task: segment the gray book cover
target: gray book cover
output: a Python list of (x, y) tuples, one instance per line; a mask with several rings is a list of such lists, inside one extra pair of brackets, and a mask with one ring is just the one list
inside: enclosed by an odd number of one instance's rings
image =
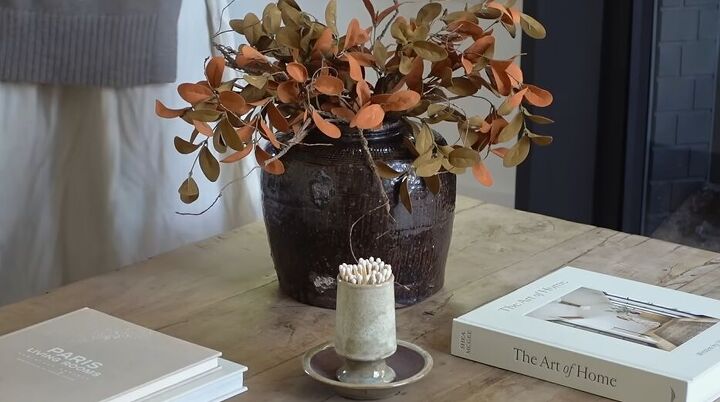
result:
[(104, 401), (121, 402), (133, 401), (218, 367), (219, 352), (159, 333), (88, 308), (84, 308), (0, 337), (0, 390), (3, 400), (18, 402), (53, 401), (64, 402)]

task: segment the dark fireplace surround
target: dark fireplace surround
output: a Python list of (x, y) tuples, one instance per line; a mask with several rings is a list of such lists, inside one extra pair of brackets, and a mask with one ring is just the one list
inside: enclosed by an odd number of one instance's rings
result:
[(526, 79), (552, 90), (556, 100), (546, 112), (557, 121), (553, 126), (533, 128), (554, 135), (556, 140), (552, 146), (531, 152), (529, 160), (517, 170), (516, 208), (628, 232), (651, 235), (694, 195), (720, 186), (720, 99), (718, 87), (720, 0), (656, 0), (619, 2), (607, 0), (580, 2), (569, 0), (524, 0), (523, 9), (544, 23), (548, 29), (548, 37), (541, 41), (523, 40), (523, 67)]

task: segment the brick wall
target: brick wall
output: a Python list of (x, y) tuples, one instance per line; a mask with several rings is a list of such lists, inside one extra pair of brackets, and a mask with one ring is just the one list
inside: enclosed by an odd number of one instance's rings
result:
[(654, 81), (654, 100), (652, 108), (650, 147), (645, 232), (650, 233), (693, 192), (698, 190), (706, 183), (709, 172), (716, 90), (716, 80), (719, 49), (718, 44), (719, 0), (656, 0), (657, 15)]

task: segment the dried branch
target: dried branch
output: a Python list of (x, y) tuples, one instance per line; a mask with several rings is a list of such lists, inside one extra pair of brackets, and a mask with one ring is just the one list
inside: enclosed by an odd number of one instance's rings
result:
[(400, 4), (399, 0), (393, 0), (393, 4), (397, 7), (394, 12), (393, 16), (386, 22), (386, 24), (381, 32), (380, 36), (377, 37), (376, 40), (382, 40), (382, 39), (388, 30), (391, 25), (399, 14), (399, 8)]
[(383, 205), (385, 206), (385, 211), (389, 217), (393, 218), (390, 209), (390, 201), (385, 190), (380, 174), (370, 151), (368, 141), (364, 135), (363, 130), (358, 130), (360, 135), (362, 148), (364, 152), (367, 162), (372, 172), (379, 191), (383, 201)]
[(256, 170), (260, 167), (255, 165), (248, 173), (243, 176), (239, 178), (234, 179), (224, 185), (220, 190), (217, 196), (209, 206), (201, 211), (196, 213), (175, 211), (176, 215), (188, 216), (197, 216), (202, 215), (211, 209), (219, 200), (222, 196), (224, 191), (230, 186), (246, 178)]

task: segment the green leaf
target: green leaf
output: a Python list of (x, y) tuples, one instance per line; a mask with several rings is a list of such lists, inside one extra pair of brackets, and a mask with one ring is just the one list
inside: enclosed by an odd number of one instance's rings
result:
[(280, 10), (275, 3), (269, 3), (265, 8), (263, 12), (262, 26), (265, 32), (269, 34), (276, 34), (280, 28), (282, 20), (282, 14)]
[(302, 15), (298, 8), (291, 4), (290, 2), (286, 1), (280, 2), (280, 0), (277, 4), (281, 11), (282, 19), (286, 26), (290, 27), (294, 29), (298, 29), (301, 25), (302, 21)]
[(416, 20), (417, 24), (422, 25), (429, 25), (441, 14), (442, 10), (442, 6), (438, 3), (433, 2), (425, 5), (418, 11)]
[(200, 153), (199, 162), (201, 169), (204, 174), (210, 181), (215, 182), (219, 176), (219, 172), (220, 168), (219, 163), (207, 147), (203, 147)]
[(517, 113), (510, 123), (503, 128), (498, 135), (497, 142), (500, 143), (506, 142), (516, 138), (522, 126), (524, 119), (523, 117), (524, 115), (520, 113)]
[(253, 13), (248, 13), (243, 20), (243, 26), (242, 33), (244, 34), (250, 45), (255, 45), (262, 35), (263, 33), (263, 29), (262, 24), (258, 17)]
[(244, 20), (242, 19), (231, 19), (229, 22), (230, 27), (236, 32), (242, 34), (243, 34), (244, 24)]
[(438, 194), (441, 188), (441, 182), (439, 174), (427, 177), (423, 177), (423, 180), (427, 188), (434, 194)]
[(508, 150), (503, 159), (503, 165), (506, 167), (514, 167), (518, 165), (524, 161), (527, 157), (529, 153), (530, 145), (530, 140), (527, 136), (523, 136), (513, 147)]
[(376, 65), (381, 68), (384, 69), (385, 64), (388, 58), (388, 54), (387, 49), (380, 41), (376, 41), (373, 47), (372, 53), (375, 60)]
[(196, 120), (204, 122), (212, 122), (217, 120), (220, 116), (221, 112), (214, 110), (190, 110), (183, 115), (183, 118), (185, 118), (189, 121)]
[(434, 43), (426, 41), (414, 41), (412, 46), (417, 55), (422, 58), (429, 61), (434, 62), (442, 61), (448, 57), (446, 49)]
[(528, 132), (527, 135), (535, 145), (543, 146), (550, 145), (553, 141), (553, 137), (551, 136), (541, 135), (530, 132)]
[(554, 123), (554, 120), (544, 116), (531, 114), (529, 112), (525, 111), (524, 112), (524, 113), (528, 120), (538, 124), (549, 124)]
[(434, 145), (434, 137), (432, 131), (428, 125), (423, 122), (416, 136), (415, 141), (415, 148), (420, 155), (424, 155), (432, 150)]
[(457, 148), (452, 151), (449, 156), (449, 161), (454, 167), (463, 168), (468, 168), (473, 166), (476, 162), (480, 160), (480, 156), (478, 152), (473, 150), (469, 148), (461, 147), (462, 148)]
[(218, 123), (213, 130), (213, 134), (212, 138), (213, 142), (213, 146), (218, 153), (223, 153), (227, 151), (227, 146), (223, 139), (221, 129), (221, 127)]
[(412, 202), (409, 190), (408, 177), (407, 179), (407, 175), (403, 180), (400, 187), (399, 198), (402, 203), (405, 207), (409, 213), (412, 213)]
[(403, 142), (406, 147), (411, 153), (414, 157), (418, 157), (420, 155), (416, 148), (414, 143), (407, 137), (403, 135)]
[(200, 147), (201, 143), (197, 144), (193, 144), (177, 136), (174, 139), (174, 144), (177, 151), (182, 154), (188, 154), (193, 152)]
[(181, 201), (186, 204), (189, 204), (197, 200), (199, 196), (199, 189), (197, 184), (192, 177), (188, 177), (180, 186), (178, 189)]
[(223, 119), (217, 124), (220, 126), (220, 130), (224, 143), (228, 146), (234, 150), (239, 151), (243, 150), (245, 147), (245, 145), (238, 135), (235, 129), (227, 119)]
[(268, 77), (261, 75), (257, 76), (253, 75), (245, 75), (243, 78), (247, 83), (254, 87), (259, 89), (263, 89), (266, 85), (268, 81)]
[(456, 77), (451, 79), (452, 85), (449, 87), (447, 89), (454, 94), (460, 96), (469, 96), (474, 94), (477, 92), (478, 88), (471, 80), (465, 77)]
[(378, 173), (381, 178), (390, 180), (401, 176), (404, 172), (398, 172), (382, 161), (375, 161), (375, 163)]
[(532, 17), (526, 14), (521, 13), (521, 25), (522, 29), (526, 34), (532, 38), (537, 39), (542, 39), (546, 37), (546, 31), (543, 25)]
[(420, 177), (427, 177), (431, 176), (436, 175), (441, 167), (442, 163), (442, 158), (432, 157), (426, 158), (422, 156), (416, 160), (417, 164), (415, 168), (416, 175)]
[(326, 6), (325, 15), (326, 25), (331, 28), (333, 32), (337, 37), (338, 31), (336, 23), (336, 16), (337, 4), (336, 0), (330, 0)]

